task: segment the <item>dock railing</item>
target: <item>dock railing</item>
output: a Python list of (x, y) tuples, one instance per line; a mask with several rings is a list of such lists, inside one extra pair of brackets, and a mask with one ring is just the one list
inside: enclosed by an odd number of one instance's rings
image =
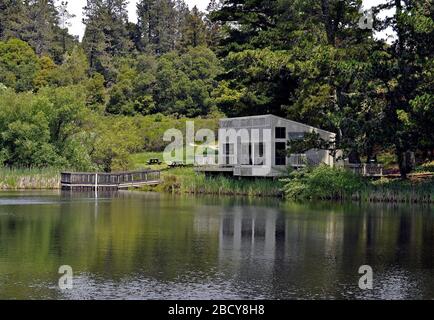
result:
[(158, 184), (160, 181), (160, 171), (154, 170), (143, 170), (141, 171), (106, 173), (90, 173), (68, 172), (61, 173), (61, 184), (63, 189), (80, 189), (107, 190), (120, 189), (132, 187), (139, 187), (145, 185)]
[(384, 166), (379, 164), (345, 164), (345, 168), (348, 170), (352, 171), (353, 173), (368, 177), (382, 177), (384, 172)]

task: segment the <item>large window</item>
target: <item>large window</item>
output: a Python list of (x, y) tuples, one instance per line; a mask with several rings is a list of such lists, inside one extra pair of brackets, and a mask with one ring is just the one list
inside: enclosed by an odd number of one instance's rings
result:
[(230, 165), (233, 164), (234, 156), (234, 144), (230, 143), (227, 143), (223, 145), (223, 154), (224, 160), (226, 165)]
[(264, 144), (265, 143), (261, 142), (257, 145), (258, 155), (259, 157), (263, 157), (264, 155)]
[(286, 164), (286, 143), (284, 142), (277, 142), (275, 145), (275, 165), (280, 166), (285, 166)]
[(288, 138), (290, 141), (303, 140), (305, 136), (305, 132), (289, 132), (288, 134)]
[(262, 142), (255, 144), (255, 150), (254, 161), (254, 165), (264, 165), (264, 154), (265, 152), (264, 147), (264, 143)]
[(250, 143), (242, 143), (241, 146), (241, 152), (239, 155), (241, 165), (252, 165), (252, 147)]
[(286, 128), (284, 127), (276, 127), (275, 130), (275, 138), (278, 139), (286, 139)]
[(228, 143), (226, 144), (224, 144), (224, 155), (233, 155), (234, 151), (234, 144)]

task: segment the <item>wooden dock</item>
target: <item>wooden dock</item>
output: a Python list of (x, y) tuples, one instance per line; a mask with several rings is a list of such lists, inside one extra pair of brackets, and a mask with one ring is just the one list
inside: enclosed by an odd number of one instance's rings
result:
[(114, 191), (131, 188), (135, 188), (147, 185), (156, 185), (160, 183), (160, 171), (154, 170), (144, 170), (142, 171), (110, 173), (77, 173), (67, 172), (61, 173), (61, 184), (62, 190), (81, 191)]

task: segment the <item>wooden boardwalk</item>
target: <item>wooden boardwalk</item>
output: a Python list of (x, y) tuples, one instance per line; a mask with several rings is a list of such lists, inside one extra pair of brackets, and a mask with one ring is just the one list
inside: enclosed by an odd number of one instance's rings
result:
[(142, 171), (112, 173), (77, 173), (67, 172), (61, 173), (61, 184), (62, 190), (81, 191), (114, 191), (118, 190), (144, 186), (147, 185), (156, 185), (160, 183), (160, 171), (154, 170), (144, 170)]

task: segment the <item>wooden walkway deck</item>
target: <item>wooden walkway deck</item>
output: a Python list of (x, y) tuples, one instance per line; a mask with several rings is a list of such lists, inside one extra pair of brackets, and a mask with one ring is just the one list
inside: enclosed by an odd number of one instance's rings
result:
[(152, 170), (145, 170), (143, 171), (111, 173), (75, 173), (69, 172), (61, 173), (61, 184), (62, 190), (83, 191), (114, 191), (118, 190), (144, 186), (145, 185), (156, 185), (160, 183), (160, 171)]

